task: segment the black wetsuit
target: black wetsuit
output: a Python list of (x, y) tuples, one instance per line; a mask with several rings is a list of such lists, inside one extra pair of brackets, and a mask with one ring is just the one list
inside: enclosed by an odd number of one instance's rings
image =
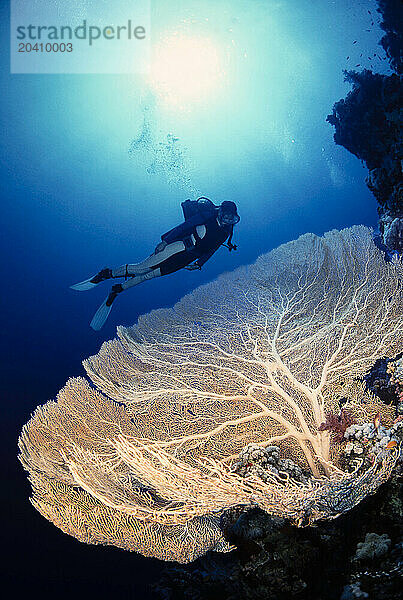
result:
[[(206, 219), (206, 215), (200, 214), (192, 217), (160, 237), (168, 244), (178, 241), (183, 241), (185, 245), (185, 250), (178, 252), (155, 267), (160, 269), (162, 275), (170, 274), (196, 261), (196, 264), (201, 267), (232, 234), (233, 226), (229, 225), (220, 226), (217, 221), (216, 212)], [(206, 232), (203, 238), (199, 238), (196, 227), (203, 224), (206, 228)], [(191, 239), (191, 235), (193, 235), (195, 242)]]

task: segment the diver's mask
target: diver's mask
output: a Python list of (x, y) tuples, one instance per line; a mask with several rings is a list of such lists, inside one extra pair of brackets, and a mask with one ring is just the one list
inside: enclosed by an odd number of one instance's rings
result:
[(217, 218), (220, 226), (228, 226), (237, 224), (240, 220), (235, 203), (230, 201), (224, 201), (220, 206), (218, 210)]

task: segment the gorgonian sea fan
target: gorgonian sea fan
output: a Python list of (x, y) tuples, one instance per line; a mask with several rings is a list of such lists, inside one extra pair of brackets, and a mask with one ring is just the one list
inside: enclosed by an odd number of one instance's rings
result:
[[(253, 266), (243, 267), (193, 291), (172, 308), (157, 310), (141, 317), (133, 328), (118, 328), (118, 338), (103, 344), (99, 353), (83, 362), (92, 385), (84, 378), (70, 379), (54, 401), (39, 407), (23, 429), (19, 442), (21, 462), (29, 472), (33, 491), (32, 503), (44, 516), (66, 532), (87, 543), (111, 544), (161, 559), (189, 562), (209, 550), (230, 551), (219, 526), (221, 513), (234, 505), (255, 506), (301, 525), (322, 518), (332, 518), (348, 510), (389, 477), (399, 449), (386, 450), (367, 471), (348, 474), (342, 471), (328, 431), (319, 431), (327, 413), (338, 414), (340, 398), (348, 398), (348, 407), (362, 423), (380, 412), (386, 424), (392, 410), (376, 400), (358, 379), (381, 357), (396, 355), (403, 350), (403, 264), (398, 259), (388, 264), (373, 243), (370, 231), (362, 226), (328, 233), (322, 238), (309, 233), (260, 257)], [(250, 475), (242, 478), (232, 468), (241, 450), (251, 442), (265, 446), (276, 444), (286, 456), (314, 475), (307, 484)]]

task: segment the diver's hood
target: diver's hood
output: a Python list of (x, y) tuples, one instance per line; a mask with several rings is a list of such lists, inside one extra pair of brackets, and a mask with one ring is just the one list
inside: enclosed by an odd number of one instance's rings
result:
[(237, 208), (235, 203), (231, 201), (224, 201), (221, 205), (218, 210), (218, 219), (221, 225), (234, 225), (240, 222), (240, 218), (237, 212)]

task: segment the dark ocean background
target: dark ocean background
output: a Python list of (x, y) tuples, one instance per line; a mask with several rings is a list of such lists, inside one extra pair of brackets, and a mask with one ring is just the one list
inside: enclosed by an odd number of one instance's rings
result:
[[(82, 359), (97, 352), (102, 342), (114, 336), (117, 324), (132, 325), (141, 313), (172, 304), (199, 285), (209, 281), (222, 272), (254, 261), (258, 255), (309, 231), (317, 234), (359, 223), (377, 227), (376, 203), (364, 182), (366, 172), (358, 159), (334, 144), (332, 127), (325, 122), (334, 102), (345, 96), (350, 86), (343, 81), (343, 68), (375, 66), (378, 72), (389, 72), (382, 49), (377, 45), (381, 36), (374, 2), (357, 0), (198, 1), (156, 0), (152, 10), (152, 34), (155, 45), (177, 27), (189, 36), (208, 37), (222, 61), (217, 79), (200, 87), (197, 75), (167, 103), (158, 89), (136, 76), (92, 75), (11, 75), (9, 64), (9, 4), (1, 2), (1, 193), (2, 230), (0, 239), (2, 262), (1, 325), (2, 479), (3, 584), (17, 599), (40, 593), (43, 598), (148, 598), (148, 585), (157, 580), (164, 564), (110, 547), (86, 546), (61, 532), (36, 512), (29, 503), (30, 488), (17, 457), (17, 437), (36, 406), (54, 398), (69, 376), (83, 375)], [(109, 289), (108, 283), (84, 295), (68, 288), (104, 267), (139, 261), (152, 252), (161, 234), (181, 221), (181, 201), (205, 194), (217, 203), (227, 199), (236, 201), (241, 219), (234, 236), (239, 251), (230, 253), (222, 247), (200, 272), (183, 271), (142, 285), (120, 296), (103, 331), (96, 333), (89, 328), (91, 317)]]

